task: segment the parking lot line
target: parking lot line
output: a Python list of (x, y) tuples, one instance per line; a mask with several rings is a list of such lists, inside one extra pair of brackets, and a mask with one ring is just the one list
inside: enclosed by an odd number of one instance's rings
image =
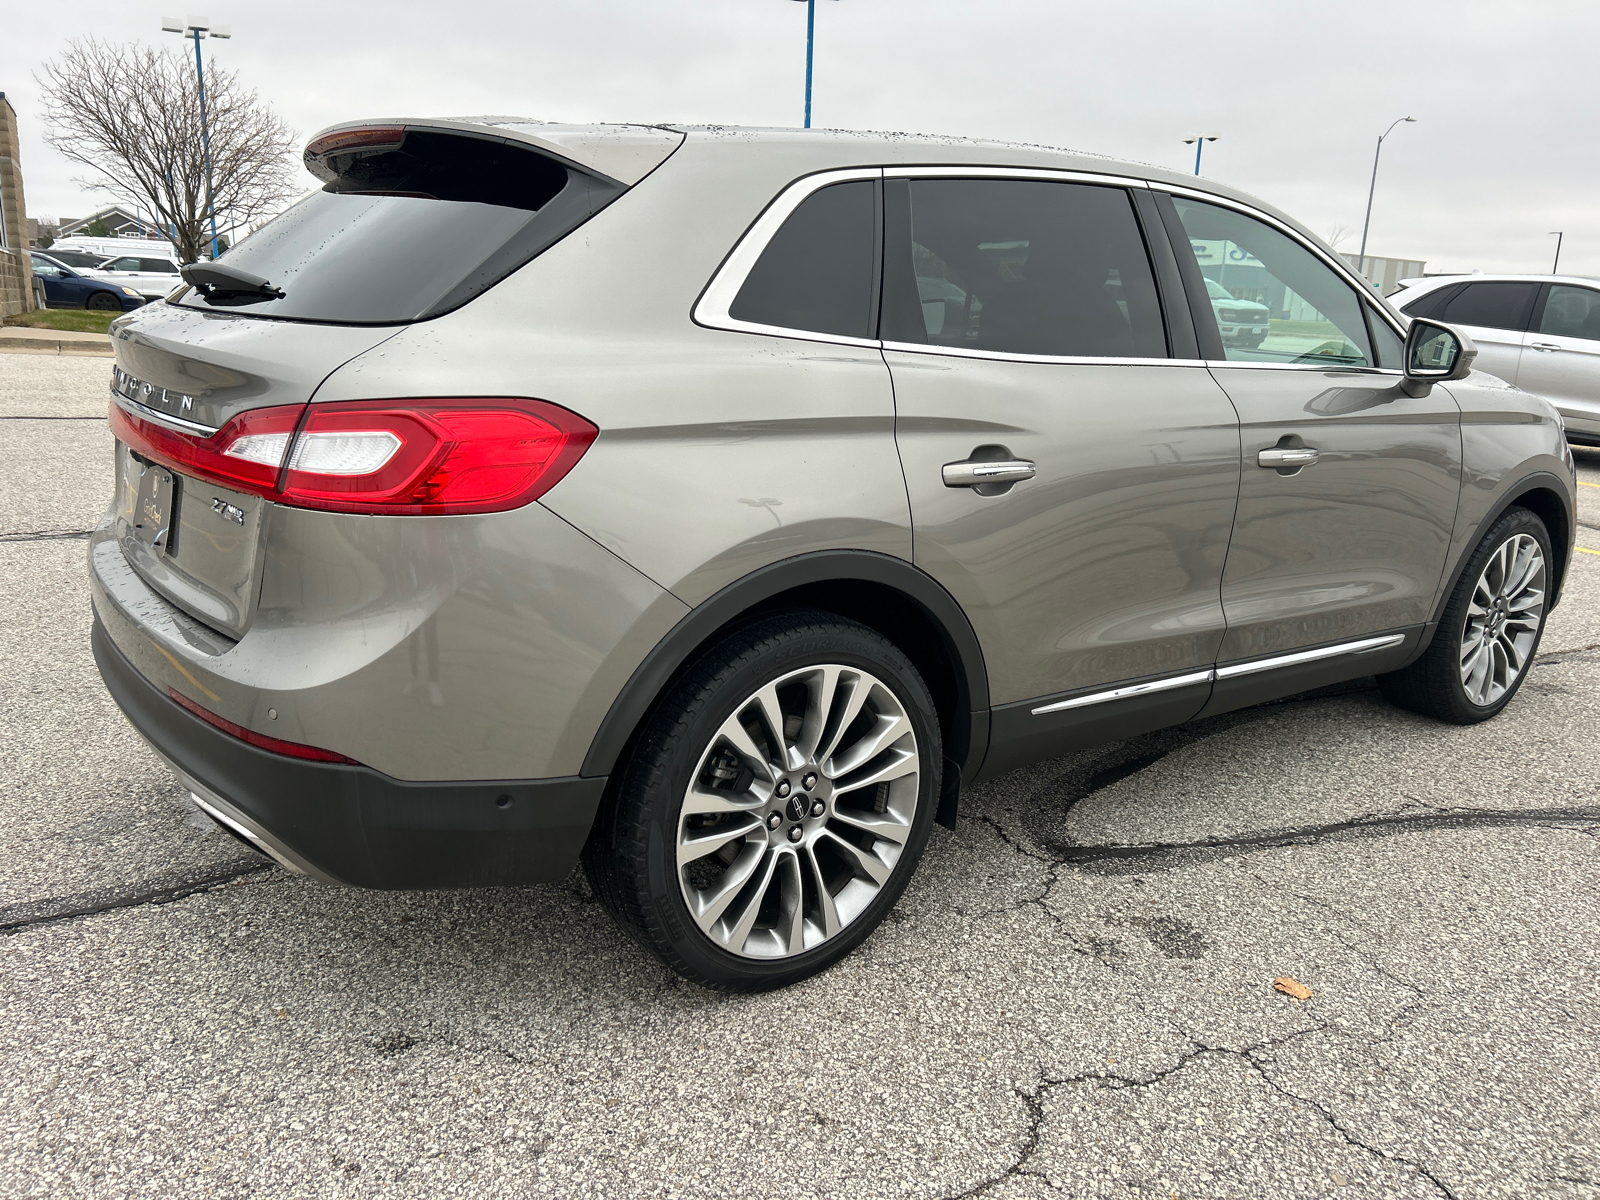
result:
[(1573, 547), (1580, 552), (1593, 555), (1600, 556), (1600, 551), (1588, 549), (1583, 547)]
[(1584, 486), (1600, 488), (1600, 483), (1581, 481), (1578, 481), (1579, 486)]

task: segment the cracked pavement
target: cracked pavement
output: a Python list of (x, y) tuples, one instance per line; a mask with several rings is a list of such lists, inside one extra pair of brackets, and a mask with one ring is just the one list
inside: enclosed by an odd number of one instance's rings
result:
[[(725, 998), (679, 983), (614, 929), (579, 879), (528, 889), (411, 893), (336, 891), (288, 874), (250, 853), (200, 815), (103, 694), (90, 657), (82, 538), (110, 490), (104, 360), (0, 354), (0, 650), (9, 668), (0, 724), (0, 1197), (740, 1196), (859, 1197), (1600, 1197), (1600, 760), (1600, 555), (1579, 555), (1532, 678), (1500, 719), (1464, 730), (1388, 708), (1367, 680), (1015, 771), (966, 795), (958, 831), (937, 830), (918, 874), (890, 920), (857, 954), (826, 975), (775, 995)], [(1600, 487), (1584, 488), (1580, 544), (1600, 551)], [(1583, 479), (1600, 485), (1600, 454), (1579, 452)], [(1282, 975), (1312, 989), (1304, 1002), (1272, 989)]]

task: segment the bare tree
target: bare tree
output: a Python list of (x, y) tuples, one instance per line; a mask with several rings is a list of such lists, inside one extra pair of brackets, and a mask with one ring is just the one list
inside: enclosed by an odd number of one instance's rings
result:
[(1342, 223), (1335, 223), (1328, 230), (1324, 237), (1325, 242), (1332, 248), (1337, 249), (1340, 244), (1351, 236), (1353, 232), (1348, 226)]
[(236, 73), (218, 69), (214, 60), (206, 64), (205, 86), (214, 196), (208, 196), (197, 79), (192, 61), (174, 49), (159, 50), (138, 43), (114, 44), (91, 38), (71, 42), (64, 53), (41, 69), (48, 143), (68, 158), (91, 169), (93, 176), (76, 181), (152, 211), (159, 225), (170, 232), (183, 262), (197, 260), (210, 240), (210, 211), (214, 205), (218, 235), (251, 226), (276, 213), (294, 193), (294, 136), (267, 104), (240, 84)]

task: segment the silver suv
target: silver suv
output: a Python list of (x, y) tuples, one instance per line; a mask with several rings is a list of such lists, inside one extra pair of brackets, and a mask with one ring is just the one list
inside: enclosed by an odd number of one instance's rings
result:
[[(1401, 320), (1301, 226), (1252, 198), (1187, 176), (1040, 148), (935, 138), (644, 126), (573, 127), (488, 119), (357, 123), (319, 134), (305, 156), (324, 186), (221, 259), (185, 268), (186, 288), (115, 323), (116, 498), (91, 540), (95, 655), (113, 697), (214, 818), (285, 865), (331, 883), (395, 889), (520, 884), (561, 878), (581, 859), (597, 893), (638, 941), (688, 978), (725, 989), (765, 989), (811, 975), (859, 945), (897, 901), (936, 821), (953, 826), (963, 785), (1087, 744), (1178, 724), (1353, 677), (1376, 675), (1397, 703), (1459, 723), (1491, 718), (1518, 690), (1565, 572), (1574, 533), (1574, 469), (1550, 406), (1470, 370), (1472, 342), (1445, 324)], [(1260, 297), (1272, 320), (1259, 346), (1223, 340), (1195, 243), (1222, 248), (1230, 286)]]

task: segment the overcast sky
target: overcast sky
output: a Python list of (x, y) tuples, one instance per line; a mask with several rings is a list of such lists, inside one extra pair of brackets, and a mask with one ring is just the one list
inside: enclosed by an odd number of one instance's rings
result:
[[(1062, 0), (818, 0), (814, 124), (826, 127), (928, 132), (1032, 141), (1191, 170), (1194, 151), (1180, 140), (1197, 129), (1222, 135), (1206, 149), (1202, 173), (1268, 198), (1326, 237), (1343, 226), (1339, 249), (1357, 250), (1376, 137), (1397, 117), (1416, 116), (1384, 144), (1368, 252), (1428, 260), (1428, 270), (1549, 271), (1557, 229), (1565, 231), (1562, 272), (1600, 275), (1600, 209), (1590, 188), (1600, 181), (1593, 58), (1600, 33), (1600, 4), (1549, 0), (1490, 3), (1401, 0), (1238, 0), (1232, 4), (1138, 0), (1085, 4)], [(512, 4), (394, 0), (370, 4), (209, 0), (203, 14), (232, 27), (232, 41), (208, 40), (204, 48), (271, 103), (302, 139), (332, 122), (374, 115), (518, 114), (541, 119), (799, 125), (802, 117), (805, 5), (788, 0), (525, 0)], [(0, 48), (0, 84), (22, 121), (22, 164), (30, 215), (80, 216), (105, 201), (73, 182), (78, 172), (47, 147), (40, 124), (36, 69), (77, 35), (183, 45), (160, 28), (163, 6), (138, 0), (96, 5), (5, 2), (12, 10)]]

